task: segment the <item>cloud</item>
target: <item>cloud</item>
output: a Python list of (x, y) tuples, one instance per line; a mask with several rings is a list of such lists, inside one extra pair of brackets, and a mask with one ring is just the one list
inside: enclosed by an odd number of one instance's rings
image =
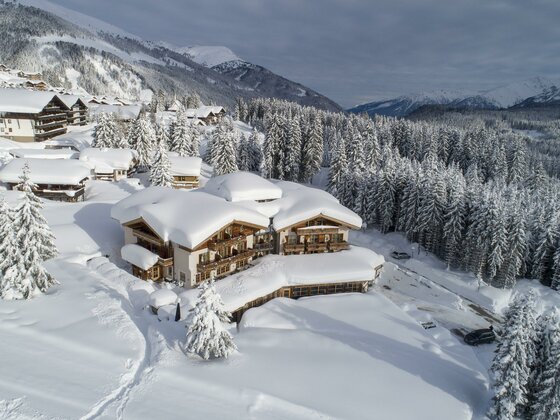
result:
[(207, 0), (201, 1), (179, 0), (97, 0), (93, 2), (78, 0), (50, 0), (68, 7), (99, 18), (147, 39), (167, 41), (179, 45), (226, 45), (242, 57), (309, 86), (339, 102), (346, 107), (375, 98), (439, 88), (485, 89), (504, 83), (534, 76), (556, 77), (560, 66), (560, 26), (557, 22), (560, 11), (560, 3), (556, 0), (368, 0)]

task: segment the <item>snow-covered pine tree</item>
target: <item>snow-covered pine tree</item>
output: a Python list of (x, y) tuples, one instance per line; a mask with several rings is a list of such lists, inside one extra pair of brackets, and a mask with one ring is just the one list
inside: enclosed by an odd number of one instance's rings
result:
[(57, 252), (54, 236), (41, 213), (42, 205), (41, 201), (33, 192), (33, 184), (30, 179), (29, 172), (29, 167), (25, 164), (17, 189), (23, 192), (23, 196), (13, 212), (13, 220), (12, 227), (15, 237), (14, 243), (18, 251), (13, 254), (13, 263), (6, 271), (4, 278), (5, 287), (2, 291), (2, 298), (22, 299), (29, 299), (38, 294), (43, 293), (51, 286), (58, 283), (43, 267), (43, 262), (56, 256)]
[(242, 134), (237, 148), (237, 166), (240, 171), (250, 171), (251, 163), (251, 153), (249, 141), (247, 137)]
[(560, 314), (557, 308), (554, 308), (548, 316), (539, 318), (541, 321), (546, 323), (542, 328), (540, 336), (540, 344), (538, 353), (539, 359), (539, 367), (536, 371), (533, 394), (533, 403), (530, 410), (530, 418), (533, 420), (547, 420), (560, 418)]
[(459, 247), (461, 242), (465, 224), (465, 214), (464, 191), (465, 187), (464, 178), (457, 167), (455, 167), (449, 180), (448, 185), (448, 199), (443, 214), (445, 247), (445, 258), (448, 268), (455, 264), (459, 251)]
[(347, 171), (348, 167), (345, 148), (342, 137), (338, 137), (338, 141), (335, 142), (333, 154), (331, 160), (331, 165), (329, 169), (328, 183), (327, 187), (328, 191), (336, 197), (338, 197), (338, 190), (341, 180), (343, 173)]
[(153, 161), (150, 168), (150, 184), (156, 186), (171, 187), (173, 183), (173, 178), (171, 174), (171, 164), (167, 152), (164, 141), (159, 141), (156, 150)]
[(118, 139), (118, 130), (114, 118), (110, 115), (104, 113), (101, 114), (95, 127), (93, 133), (93, 138), (92, 147), (101, 148), (109, 148), (114, 146)]
[(300, 173), (300, 181), (305, 182), (311, 182), (314, 175), (319, 172), (323, 156), (323, 128), (320, 114), (316, 114), (314, 118), (309, 133), (306, 137), (303, 146), (302, 163)]
[(3, 195), (0, 198), (0, 296), (2, 296), (11, 289), (11, 285), (4, 281), (4, 276), (8, 268), (14, 264), (15, 253), (17, 248), (15, 242), (15, 233), (13, 229), (13, 220), (14, 216), (12, 208), (8, 206)]
[(220, 295), (216, 292), (213, 279), (202, 283), (199, 287), (199, 295), (195, 306), (190, 312), (187, 318), (188, 329), (185, 349), (187, 353), (196, 354), (206, 360), (210, 358), (226, 358), (232, 354), (237, 348), (231, 335), (224, 326), (223, 323), (230, 321), (231, 315), (224, 309), (224, 305)]
[(300, 124), (300, 120), (297, 116), (288, 120), (287, 123), (286, 148), (284, 153), (285, 157), (285, 179), (291, 181), (298, 181), (301, 164), (301, 157), (302, 135)]
[(560, 247), (557, 247), (556, 251), (553, 258), (553, 276), (551, 282), (551, 287), (553, 290), (560, 291)]
[(220, 123), (213, 134), (211, 153), (211, 163), (214, 168), (214, 174), (219, 175), (235, 172), (238, 170), (236, 159), (237, 138), (230, 118), (225, 118)]
[(504, 420), (513, 420), (516, 415), (524, 413), (527, 408), (528, 398), (528, 384), (531, 370), (534, 366), (535, 344), (535, 333), (536, 323), (534, 294), (530, 292), (527, 296), (519, 295), (508, 309), (506, 313), (501, 336), (491, 368), (493, 374), (495, 394), (492, 401), (492, 406), (488, 414), (491, 419)]
[(259, 141), (259, 135), (257, 130), (254, 128), (249, 138), (248, 143), (250, 149), (251, 161), (250, 167), (250, 171), (259, 173), (261, 170), (262, 162), (263, 158), (263, 154), (261, 145)]
[(154, 130), (150, 121), (145, 114), (139, 116), (137, 126), (135, 144), (134, 148), (138, 155), (138, 161), (139, 167), (147, 168), (151, 161), (155, 142), (155, 135)]
[(264, 156), (263, 169), (263, 176), (267, 178), (284, 179), (285, 172), (284, 161), (283, 124), (282, 126), (283, 119), (280, 115), (274, 114), (270, 119), (265, 138), (263, 152)]
[(176, 119), (173, 125), (173, 129), (172, 136), (170, 140), (171, 144), (171, 151), (178, 153), (181, 156), (193, 156), (191, 130), (188, 120), (184, 111), (178, 110), (176, 114)]
[(155, 126), (155, 146), (158, 147), (162, 144), (165, 149), (169, 148), (168, 147), (169, 142), (168, 131), (164, 125), (160, 123), (156, 123)]

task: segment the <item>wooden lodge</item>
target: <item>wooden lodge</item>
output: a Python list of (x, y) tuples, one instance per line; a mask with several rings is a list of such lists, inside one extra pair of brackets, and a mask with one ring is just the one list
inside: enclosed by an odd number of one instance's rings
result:
[(30, 91), (31, 90), (6, 88), (0, 90), (0, 136), (13, 140), (23, 142), (35, 142), (49, 139), (67, 132), (67, 107), (59, 97), (48, 92)]
[(130, 149), (104, 148), (85, 148), (80, 153), (79, 160), (87, 163), (92, 166), (97, 180), (112, 181), (118, 182), (122, 179), (131, 177), (136, 171), (138, 164), (136, 152)]
[(172, 187), (176, 189), (191, 189), (198, 188), (200, 179), (202, 162), (201, 158), (195, 157), (188, 157), (178, 156), (170, 152), (169, 157), (171, 165), (170, 172), (173, 178)]
[(18, 71), (17, 76), (21, 78), (24, 78), (30, 80), (37, 81), (41, 81), (43, 78), (41, 73), (39, 72)]
[(236, 222), (228, 224), (192, 249), (169, 241), (164, 241), (142, 218), (124, 224), (125, 234), (125, 243), (130, 244), (136, 244), (157, 256), (157, 262), (149, 268), (143, 268), (131, 261), (134, 275), (145, 280), (160, 281), (178, 281), (184, 284), (189, 288), (196, 287), (203, 281), (212, 278), (221, 278), (239, 270), (248, 265), (257, 254), (253, 247), (253, 234), (264, 227), (249, 224)]

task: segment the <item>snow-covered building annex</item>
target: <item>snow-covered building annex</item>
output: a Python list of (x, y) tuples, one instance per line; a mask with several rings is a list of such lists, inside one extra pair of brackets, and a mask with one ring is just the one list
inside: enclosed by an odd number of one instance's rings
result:
[(113, 114), (117, 120), (127, 122), (135, 120), (139, 115), (141, 111), (141, 105), (123, 105), (105, 104), (95, 105), (90, 102), (88, 106), (89, 106), (89, 112), (92, 117), (98, 117), (102, 114)]
[(198, 157), (190, 157), (180, 156), (172, 152), (168, 154), (170, 162), (170, 173), (173, 179), (172, 184), (173, 188), (180, 189), (189, 189), (198, 188), (200, 180), (202, 163), (202, 159)]
[(195, 287), (202, 281), (226, 276), (245, 267), (254, 259), (270, 254), (303, 254), (330, 253), (349, 249), (348, 230), (360, 228), (361, 218), (343, 206), (333, 197), (325, 192), (289, 182), (271, 182), (250, 173), (239, 172), (210, 179), (203, 189), (191, 191), (178, 191), (161, 187), (152, 187), (134, 194), (113, 207), (111, 215), (123, 225), (127, 249), (121, 255), (133, 265), (133, 273), (140, 278), (154, 280), (173, 280), (183, 282), (187, 288)]
[(87, 124), (87, 119), (88, 107), (84, 100), (76, 95), (70, 95), (62, 94), (58, 97), (64, 102), (68, 109), (66, 113), (67, 115), (67, 125), (83, 125)]
[(69, 109), (59, 97), (51, 92), (36, 91), (32, 90), (8, 88), (1, 88), (0, 93), (0, 136), (16, 141), (27, 142), (42, 141), (67, 132), (67, 113)]
[(10, 160), (0, 171), (0, 181), (6, 184), (9, 189), (17, 189), (17, 185), (21, 182), (20, 177), (22, 175), (24, 166), (27, 164), (30, 171), (29, 175), (31, 180), (35, 185), (35, 193), (39, 196), (50, 199), (61, 201), (71, 201), (71, 202), (83, 200), (85, 189), (85, 181), (93, 177), (91, 168), (82, 162), (74, 159), (46, 159), (23, 158)]
[(95, 178), (100, 180), (115, 181), (130, 177), (137, 168), (138, 162), (136, 152), (131, 149), (101, 148), (86, 148), (80, 152), (79, 160), (91, 166), (95, 174)]

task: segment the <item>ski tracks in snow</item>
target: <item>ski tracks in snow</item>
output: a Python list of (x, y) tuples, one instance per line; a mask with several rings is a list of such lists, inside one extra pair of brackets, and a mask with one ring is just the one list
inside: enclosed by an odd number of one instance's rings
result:
[[(111, 299), (107, 302), (101, 303), (96, 309), (96, 314), (102, 323), (118, 326), (118, 334), (138, 343), (140, 348), (137, 359), (127, 361), (128, 371), (121, 376), (118, 386), (94, 405), (89, 412), (82, 416), (80, 420), (93, 420), (105, 417), (122, 420), (127, 405), (133, 393), (151, 379), (155, 366), (160, 359), (160, 354), (163, 349), (162, 339), (159, 332), (142, 317), (142, 313), (138, 313), (130, 301), (127, 286), (134, 277), (115, 266), (105, 258), (96, 258), (88, 263), (88, 267), (95, 272), (95, 276), (99, 279), (101, 290), (97, 293), (102, 293)], [(96, 298), (96, 292), (91, 298)]]

